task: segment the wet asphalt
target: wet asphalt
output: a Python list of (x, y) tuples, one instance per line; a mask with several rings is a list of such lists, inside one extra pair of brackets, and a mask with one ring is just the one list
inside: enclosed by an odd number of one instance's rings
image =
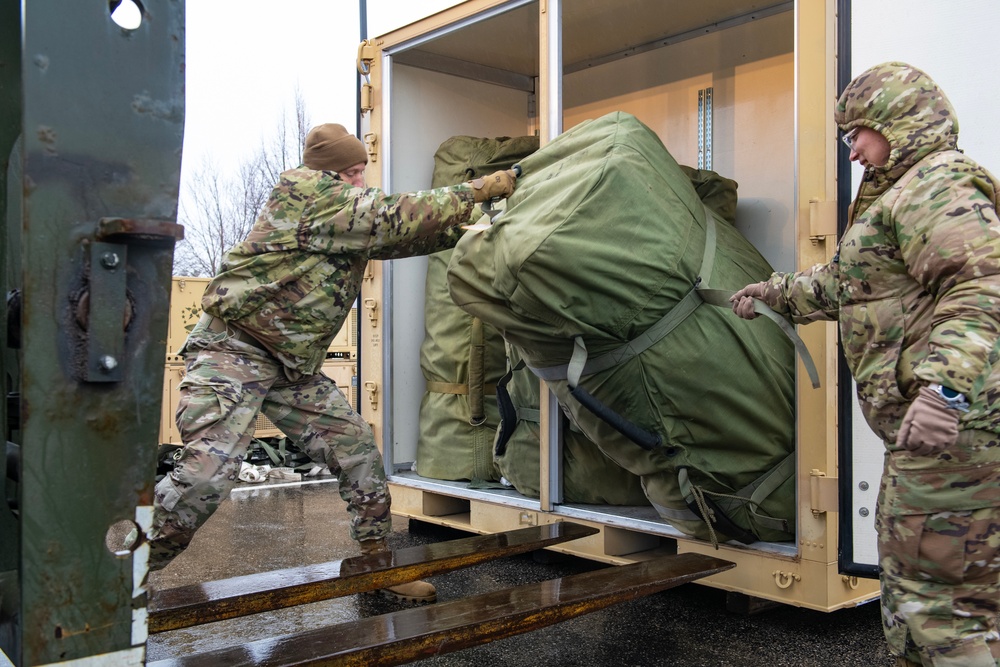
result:
[[(749, 615), (728, 611), (725, 592), (700, 585), (690, 584), (594, 612), (550, 627), (413, 663), (430, 666), (535, 667), (539, 665), (595, 667), (751, 667), (892, 666), (882, 635), (877, 602), (827, 613), (780, 605)], [(189, 549), (166, 568), (149, 576), (154, 590), (339, 559), (360, 554), (356, 544), (348, 537), (346, 508), (330, 479), (316, 483), (241, 484), (196, 536)], [(367, 593), (154, 635), (147, 641), (147, 661), (183, 656), (401, 610), (407, 605)], [(601, 568), (603, 564), (547, 552), (538, 552), (483, 564), (430, 578), (442, 602)], [(467, 536), (471, 534), (396, 517), (389, 543), (393, 549)]]

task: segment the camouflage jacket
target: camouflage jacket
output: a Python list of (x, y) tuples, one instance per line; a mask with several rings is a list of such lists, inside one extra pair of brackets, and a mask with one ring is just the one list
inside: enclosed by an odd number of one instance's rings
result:
[(331, 341), (343, 324), (359, 293), (364, 269), (370, 259), (384, 260), (427, 254), (455, 246), (462, 233), (460, 225), (469, 221), (474, 205), (471, 187), (466, 184), (407, 194), (388, 195), (376, 188), (354, 188), (340, 179), (335, 173), (298, 168), (283, 172), (248, 237), (229, 251), (218, 274), (209, 284), (201, 302), (205, 312), (236, 324), (257, 339), (290, 370), (306, 374), (319, 372)]
[(868, 168), (852, 208), (852, 218), (832, 262), (797, 273), (772, 275), (764, 299), (798, 323), (839, 319), (843, 351), (856, 382), (859, 401), (869, 425), (885, 442), (894, 443), (901, 420), (920, 387), (933, 381), (967, 394), (973, 408), (962, 416), (962, 428), (1000, 432), (1000, 368), (995, 368), (1000, 322), (1000, 226), (997, 215), (998, 182), (988, 171), (956, 149), (959, 122), (945, 94), (922, 72), (897, 62), (876, 66), (855, 79), (840, 97), (834, 118), (842, 131), (865, 125), (881, 133), (890, 143), (890, 156), (885, 166)]

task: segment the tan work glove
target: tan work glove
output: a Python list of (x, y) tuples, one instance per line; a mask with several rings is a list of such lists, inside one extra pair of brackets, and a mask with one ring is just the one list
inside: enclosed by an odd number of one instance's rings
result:
[(944, 399), (928, 387), (923, 387), (909, 408), (903, 420), (895, 443), (917, 456), (924, 456), (936, 454), (952, 446), (956, 442), (959, 431), (958, 425), (960, 416), (959, 410), (948, 407)]
[(513, 192), (516, 176), (514, 170), (496, 171), (489, 176), (477, 178), (469, 182), (473, 189), (474, 199), (475, 203), (481, 203), (496, 198), (504, 198), (509, 196)]
[(759, 316), (754, 310), (753, 299), (763, 299), (764, 295), (765, 281), (745, 286), (730, 297), (729, 301), (733, 304), (732, 307), (734, 314), (743, 319), (751, 320)]

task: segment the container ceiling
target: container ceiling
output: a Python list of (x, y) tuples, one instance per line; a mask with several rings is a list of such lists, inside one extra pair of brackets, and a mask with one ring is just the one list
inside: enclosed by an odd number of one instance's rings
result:
[[(564, 73), (570, 73), (791, 10), (794, 6), (794, 1), (758, 0), (628, 0), (562, 0), (562, 33)], [(459, 27), (442, 29), (439, 35), (411, 47), (392, 51), (395, 62), (528, 90), (539, 71), (538, 2), (531, 2), (480, 20), (461, 23)]]

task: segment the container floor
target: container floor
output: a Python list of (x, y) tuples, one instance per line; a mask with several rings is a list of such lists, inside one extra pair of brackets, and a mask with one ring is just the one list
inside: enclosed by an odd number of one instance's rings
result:
[[(727, 611), (725, 592), (695, 584), (687, 585), (589, 614), (551, 627), (425, 660), (421, 664), (435, 666), (535, 667), (539, 665), (602, 667), (606, 666), (739, 667), (891, 666), (881, 629), (877, 602), (828, 614), (778, 605), (750, 616)], [(288, 567), (325, 562), (359, 554), (357, 546), (348, 536), (346, 511), (335, 484), (327, 481), (275, 484), (239, 484), (230, 497), (198, 533), (189, 549), (163, 570), (149, 577), (155, 590)], [(187, 655), (403, 609), (404, 605), (373, 595), (354, 596), (151, 636), (147, 644), (147, 661)], [(431, 578), (441, 602), (598, 568), (605, 565), (541, 551)], [(392, 548), (470, 536), (466, 533), (397, 518), (389, 543)]]

